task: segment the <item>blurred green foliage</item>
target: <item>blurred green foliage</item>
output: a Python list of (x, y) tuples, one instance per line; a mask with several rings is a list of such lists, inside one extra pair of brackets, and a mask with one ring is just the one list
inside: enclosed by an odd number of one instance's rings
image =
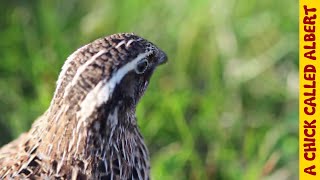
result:
[(0, 145), (4, 144), (16, 137), (22, 132), (28, 130), (34, 119), (48, 108), (55, 88), (55, 82), (61, 67), (68, 55), (81, 46), (97, 38), (119, 32), (133, 32), (153, 42), (166, 51), (169, 57), (169, 63), (158, 68), (153, 77), (149, 88), (138, 107), (138, 117), (140, 126), (151, 153), (153, 179), (235, 179), (239, 180), (272, 179), (298, 179), (298, 40), (298, 2), (287, 0), (254, 1), (250, 0), (200, 0), (194, 1), (172, 0), (155, 1), (141, 0), (136, 1), (70, 0), (26, 1), (1, 1), (0, 16)]

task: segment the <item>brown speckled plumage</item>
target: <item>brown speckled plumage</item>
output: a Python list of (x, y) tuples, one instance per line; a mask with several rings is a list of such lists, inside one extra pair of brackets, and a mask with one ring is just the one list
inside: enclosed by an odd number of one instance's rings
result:
[(148, 151), (138, 128), (135, 113), (136, 105), (146, 89), (151, 76), (155, 68), (166, 61), (165, 53), (146, 40), (133, 34), (121, 33), (102, 38), (80, 48), (67, 59), (58, 78), (56, 90), (48, 110), (36, 120), (29, 131), (0, 149), (0, 179), (19, 179), (23, 178), (34, 179), (149, 179), (149, 173), (150, 167)]

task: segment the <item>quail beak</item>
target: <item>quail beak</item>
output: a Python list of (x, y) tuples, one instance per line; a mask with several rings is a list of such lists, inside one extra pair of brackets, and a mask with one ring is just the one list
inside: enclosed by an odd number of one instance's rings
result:
[(158, 53), (158, 59), (157, 57), (158, 61), (157, 64), (160, 65), (166, 63), (168, 60), (167, 56), (164, 52), (160, 50)]

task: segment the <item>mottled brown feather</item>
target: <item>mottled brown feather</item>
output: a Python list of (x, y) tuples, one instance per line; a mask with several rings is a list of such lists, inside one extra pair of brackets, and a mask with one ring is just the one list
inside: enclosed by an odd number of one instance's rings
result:
[[(150, 78), (156, 66), (166, 61), (166, 55), (152, 43), (134, 34), (120, 33), (96, 40), (91, 43), (80, 48), (67, 59), (59, 76), (56, 90), (48, 110), (34, 122), (30, 130), (0, 149), (0, 179), (19, 179), (23, 178), (30, 179), (149, 179), (150, 167), (148, 151), (137, 126), (135, 111), (136, 105), (146, 89)], [(148, 62), (143, 72), (137, 72), (135, 68), (142, 59)]]

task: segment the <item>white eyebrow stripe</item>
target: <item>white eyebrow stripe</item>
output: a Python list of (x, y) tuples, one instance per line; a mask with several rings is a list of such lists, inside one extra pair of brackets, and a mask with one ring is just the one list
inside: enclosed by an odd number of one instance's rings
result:
[(114, 73), (113, 73), (111, 78), (109, 80), (105, 79), (101, 80), (86, 96), (80, 105), (81, 109), (81, 110), (77, 112), (77, 117), (81, 117), (80, 121), (85, 121), (94, 111), (94, 110), (102, 104), (108, 101), (111, 96), (112, 96), (114, 89), (116, 86), (122, 79), (126, 74), (135, 68), (137, 63), (142, 59), (149, 55), (152, 52), (147, 52), (145, 53), (139, 54), (136, 58), (131, 61), (123, 66)]
[(122, 40), (120, 43), (119, 42), (115, 48), (119, 48), (121, 45), (125, 44), (125, 40)]
[(112, 78), (108, 81), (108, 85), (109, 83), (112, 90), (113, 93), (113, 90), (116, 84), (118, 84), (125, 75), (130, 71), (134, 69), (135, 69), (137, 63), (142, 59), (148, 56), (152, 52), (147, 52), (145, 53), (139, 54), (136, 58), (131, 61), (123, 66), (114, 73), (112, 74)]
[(134, 43), (134, 40), (132, 39), (128, 41), (126, 45), (127, 48), (133, 41)]

